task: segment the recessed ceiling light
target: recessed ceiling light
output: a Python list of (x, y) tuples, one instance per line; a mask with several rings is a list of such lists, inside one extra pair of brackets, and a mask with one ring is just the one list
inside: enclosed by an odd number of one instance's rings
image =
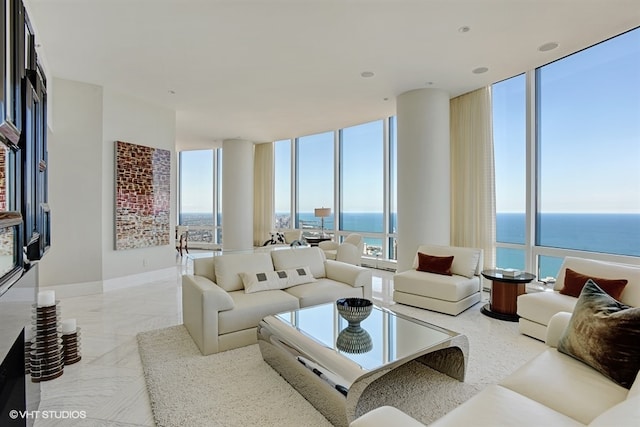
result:
[(486, 67), (479, 67), (474, 69), (471, 71), (475, 74), (482, 74), (487, 72), (488, 70), (488, 68)]
[(458, 32), (463, 33), (469, 32), (471, 28), (468, 26), (463, 26), (459, 28), (458, 27)]
[(560, 45), (556, 42), (549, 42), (542, 45), (538, 48), (539, 51), (544, 52), (552, 50), (557, 48)]
[(370, 71), (365, 71), (361, 73), (361, 76), (364, 78), (369, 78), (374, 76), (374, 73)]

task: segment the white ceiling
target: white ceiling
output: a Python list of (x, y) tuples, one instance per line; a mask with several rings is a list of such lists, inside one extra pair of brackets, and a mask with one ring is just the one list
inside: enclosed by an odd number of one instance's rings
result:
[[(38, 49), (51, 76), (101, 85), (176, 110), (178, 148), (206, 147), (225, 138), (240, 138), (255, 141), (272, 141), (353, 125), (395, 114), (395, 96), (409, 90), (428, 87), (445, 89), (452, 97), (512, 76), (554, 60), (640, 25), (640, 0), (108, 0), (25, 0), (37, 35)], [(543, 53), (536, 49), (546, 42), (559, 42), (559, 48)], [(482, 66), (490, 68), (486, 74), (473, 74), (471, 70)], [(362, 71), (374, 71), (375, 77), (361, 78)], [(471, 28), (465, 33), (458, 31), (463, 25)]]

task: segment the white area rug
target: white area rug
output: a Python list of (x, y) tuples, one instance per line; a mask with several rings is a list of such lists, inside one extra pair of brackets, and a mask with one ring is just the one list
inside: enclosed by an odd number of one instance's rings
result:
[[(263, 361), (257, 345), (242, 348), (208, 356), (202, 356), (183, 325), (138, 334), (138, 342), (154, 417), (158, 427), (189, 426), (330, 426), (329, 422), (283, 379)], [(516, 323), (504, 322), (481, 315), (479, 304), (459, 316), (453, 317), (400, 305), (392, 305), (394, 310), (467, 335), (470, 342), (470, 354), (465, 382), (461, 383), (415, 362), (390, 373), (383, 381), (375, 381), (367, 390), (357, 412), (362, 413), (384, 404), (396, 406), (427, 424), (445, 414), (490, 384), (495, 383), (544, 349), (544, 344), (519, 334)], [(415, 384), (415, 376), (425, 379), (412, 388), (407, 387), (408, 382)]]

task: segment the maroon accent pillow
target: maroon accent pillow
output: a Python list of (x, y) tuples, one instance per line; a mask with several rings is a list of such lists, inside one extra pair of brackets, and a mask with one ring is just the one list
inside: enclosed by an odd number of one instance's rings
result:
[(434, 256), (418, 252), (418, 266), (417, 271), (429, 272), (432, 273), (452, 276), (451, 267), (453, 262), (454, 256), (447, 256), (443, 257), (439, 256)]
[(603, 290), (612, 297), (617, 300), (619, 300), (621, 294), (628, 281), (625, 279), (608, 279), (585, 275), (568, 268), (566, 270), (564, 283), (562, 288), (559, 293), (571, 296), (578, 298), (587, 281), (590, 279), (598, 285)]

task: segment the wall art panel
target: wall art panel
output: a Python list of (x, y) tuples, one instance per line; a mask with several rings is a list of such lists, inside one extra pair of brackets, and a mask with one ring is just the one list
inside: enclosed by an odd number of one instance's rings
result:
[(170, 237), (170, 173), (171, 155), (170, 151), (125, 142), (117, 141), (115, 150), (116, 160), (116, 176), (115, 249), (120, 250), (156, 246), (168, 245)]

